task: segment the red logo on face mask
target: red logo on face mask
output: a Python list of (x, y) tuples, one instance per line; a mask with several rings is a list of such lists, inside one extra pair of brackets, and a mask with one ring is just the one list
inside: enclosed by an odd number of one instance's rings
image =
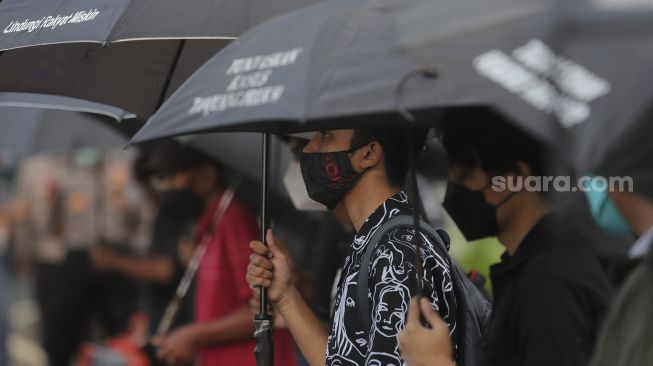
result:
[(325, 169), (330, 178), (331, 178), (332, 188), (336, 189), (339, 184), (338, 184), (342, 179), (342, 178), (339, 174), (339, 168), (337, 164), (331, 161), (330, 157), (326, 157), (325, 159), (327, 163), (325, 166)]

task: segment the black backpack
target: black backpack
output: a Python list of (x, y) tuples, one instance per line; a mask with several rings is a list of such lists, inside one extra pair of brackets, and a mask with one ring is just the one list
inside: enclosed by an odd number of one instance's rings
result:
[[(461, 366), (474, 366), (481, 365), (482, 360), (481, 353), (481, 342), (488, 325), (491, 311), (491, 303), (485, 294), (470, 280), (462, 269), (455, 261), (451, 260), (451, 274), (457, 306), (457, 338), (456, 363)], [(414, 220), (412, 216), (404, 215), (399, 215), (390, 219), (377, 229), (370, 239), (362, 258), (358, 280), (358, 302), (362, 320), (366, 330), (370, 328), (371, 316), (369, 309), (369, 299), (367, 295), (369, 274), (369, 268), (371, 257), (377, 244), (384, 235), (399, 227), (414, 228)], [(440, 252), (443, 258), (449, 258), (447, 246), (444, 242), (449, 242), (449, 238), (444, 230), (437, 230), (424, 221), (420, 219), (420, 232), (427, 235), (435, 244), (435, 250)]]

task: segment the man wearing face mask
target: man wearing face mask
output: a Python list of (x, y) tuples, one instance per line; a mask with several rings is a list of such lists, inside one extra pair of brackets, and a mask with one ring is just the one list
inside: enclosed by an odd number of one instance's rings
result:
[(610, 192), (602, 191), (591, 191), (587, 193), (593, 215), (598, 225), (608, 233), (630, 235), (638, 239), (630, 249), (628, 255), (633, 262), (633, 269), (623, 283), (612, 304), (597, 342), (596, 349), (591, 366), (612, 366), (649, 365), (653, 364), (653, 268), (653, 253), (650, 249), (653, 244), (653, 171), (652, 161), (653, 151), (650, 141), (650, 115), (642, 120), (642, 124), (621, 142), (617, 148), (611, 150), (604, 162), (597, 169), (600, 174), (606, 177), (619, 176), (632, 178), (632, 191), (615, 187)]
[[(179, 248), (183, 242), (192, 240), (192, 230), (203, 208), (202, 201), (191, 191), (180, 185), (181, 181), (175, 179), (177, 171), (192, 167), (195, 163), (193, 154), (180, 154), (169, 157), (165, 166), (151, 162), (150, 149), (143, 149), (140, 156), (134, 163), (134, 174), (140, 183), (145, 196), (158, 208), (152, 224), (150, 243), (147, 256), (134, 256), (113, 251), (106, 247), (100, 246), (93, 248), (91, 258), (96, 269), (116, 271), (147, 283), (149, 327), (150, 334), (154, 335), (168, 305), (173, 297), (184, 270), (185, 265), (179, 255)], [(171, 325), (171, 330), (193, 320), (192, 296), (185, 296)]]
[[(279, 240), (268, 231), (267, 240), (268, 247), (256, 240), (250, 244), (253, 251), (247, 275), (248, 283), (254, 288), (267, 287), (269, 300), (286, 321), (287, 325), (305, 358), (312, 365), (365, 365), (369, 364), (402, 365), (403, 359), (398, 349), (397, 334), (403, 327), (410, 297), (417, 295), (415, 260), (416, 252), (412, 239), (415, 234), (412, 228), (396, 228), (382, 235), (379, 241), (372, 244), (370, 240), (379, 228), (392, 217), (403, 215), (411, 216), (413, 212), (401, 187), (405, 183), (409, 159), (423, 146), (424, 134), (417, 134), (416, 151), (407, 152), (405, 129), (368, 129), (323, 131), (316, 134), (304, 149), (300, 160), (302, 173), (309, 197), (331, 209), (341, 204), (356, 232), (341, 269), (342, 273), (331, 317), (330, 332), (326, 331), (295, 288), (287, 254)], [(452, 333), (456, 331), (456, 301), (451, 280), (451, 261), (446, 253), (436, 252), (430, 238), (420, 233), (424, 286), (421, 293), (447, 323)], [(368, 264), (368, 280), (365, 299), (361, 300), (358, 287), (363, 255), (368, 245), (376, 245)], [(361, 312), (365, 300), (372, 314)], [(369, 316), (369, 322), (363, 321), (362, 316)]]
[[(585, 365), (589, 362), (598, 328), (612, 293), (609, 283), (589, 245), (565, 214), (554, 208), (544, 194), (517, 186), (514, 190), (503, 189), (496, 178), (523, 177), (544, 175), (544, 150), (538, 142), (505, 122), (501, 117), (486, 110), (454, 111), (441, 126), (440, 135), (449, 159), (449, 184), (443, 205), (469, 241), (496, 235), (506, 249), (499, 263), (490, 268), (494, 297), (493, 312), (489, 328), (483, 342), (485, 365), (559, 365)], [(425, 332), (412, 331), (402, 335), (402, 350), (414, 365), (428, 365), (433, 356), (431, 347), (439, 335), (431, 331), (432, 343), (414, 337), (425, 337)], [(412, 320), (410, 330), (418, 327)]]

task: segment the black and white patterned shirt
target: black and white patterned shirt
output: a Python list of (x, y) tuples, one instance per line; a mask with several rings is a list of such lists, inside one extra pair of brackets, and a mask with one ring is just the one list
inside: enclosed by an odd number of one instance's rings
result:
[[(358, 302), (358, 276), (362, 258), (369, 239), (387, 220), (398, 215), (412, 215), (412, 210), (409, 206), (405, 192), (400, 192), (387, 200), (370, 215), (354, 238), (349, 255), (345, 258), (331, 319), (331, 328), (327, 347), (326, 364), (334, 366), (351, 366), (372, 365), (377, 366), (404, 365), (398, 348), (397, 335), (404, 326), (410, 298), (416, 296), (415, 273), (415, 247), (411, 241), (415, 231), (409, 228), (398, 228), (386, 233), (378, 243), (370, 261), (368, 287), (370, 319), (370, 329), (364, 329)], [(422, 240), (420, 256), (423, 264), (423, 277), (425, 284), (425, 292), (430, 299), (433, 307), (448, 324), (452, 333), (455, 331), (456, 317), (456, 304), (450, 274), (450, 259), (440, 255), (426, 235), (419, 235)]]

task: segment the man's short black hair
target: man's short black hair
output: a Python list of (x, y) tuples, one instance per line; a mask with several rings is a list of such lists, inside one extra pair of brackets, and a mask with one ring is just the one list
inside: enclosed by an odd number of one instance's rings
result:
[(530, 167), (532, 175), (545, 175), (544, 159), (547, 155), (543, 145), (535, 139), (510, 123), (510, 121), (491, 109), (486, 107), (453, 109), (447, 112), (443, 121), (436, 130), (446, 151), (449, 164), (466, 168), (472, 168), (478, 166), (487, 173), (494, 174), (503, 174), (509, 171), (518, 171), (516, 162), (522, 160)]
[(219, 165), (217, 161), (204, 153), (192, 147), (180, 143), (172, 139), (168, 139), (159, 141), (151, 148), (146, 168), (153, 174), (161, 176), (171, 176), (204, 165), (212, 165), (219, 169)]
[(140, 289), (137, 282), (125, 275), (115, 272), (106, 272), (97, 276), (98, 287), (97, 292), (97, 297), (98, 305), (96, 310), (100, 324), (107, 337), (111, 338), (122, 335), (129, 330), (130, 322), (131, 317), (139, 311), (139, 305)]
[(371, 128), (367, 129), (355, 129), (351, 140), (350, 147), (355, 148), (359, 147), (376, 140), (381, 146), (383, 150), (385, 158), (385, 169), (389, 184), (399, 187), (404, 186), (411, 160), (423, 149), (428, 129), (424, 128), (414, 128), (414, 149), (410, 152), (408, 151), (409, 143), (408, 139), (410, 131), (408, 128)]

